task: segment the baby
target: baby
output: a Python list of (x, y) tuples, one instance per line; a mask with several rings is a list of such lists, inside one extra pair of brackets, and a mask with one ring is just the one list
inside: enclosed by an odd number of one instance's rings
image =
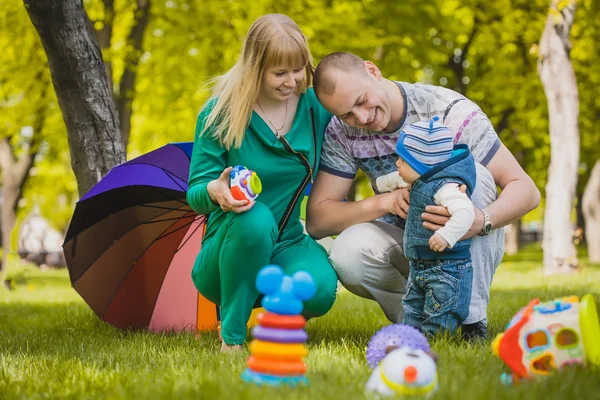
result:
[[(473, 273), (470, 251), (470, 239), (459, 240), (469, 230), (474, 220), (474, 208), (469, 198), (475, 186), (476, 176), (474, 160), (467, 146), (462, 144), (454, 146), (452, 133), (434, 117), (430, 122), (420, 122), (408, 126), (401, 132), (396, 148), (399, 158), (397, 162), (398, 172), (403, 181), (410, 185), (410, 205), (405, 228), (404, 241), (404, 253), (409, 260), (410, 270), (407, 292), (403, 299), (404, 315), (403, 323), (414, 326), (426, 334), (432, 335), (439, 331), (455, 332), (468, 315), (470, 302)], [(451, 216), (446, 225), (434, 233), (422, 226), (421, 214), (425, 212), (425, 207), (434, 204), (446, 207)], [(467, 194), (460, 190), (461, 185), (467, 185)]]

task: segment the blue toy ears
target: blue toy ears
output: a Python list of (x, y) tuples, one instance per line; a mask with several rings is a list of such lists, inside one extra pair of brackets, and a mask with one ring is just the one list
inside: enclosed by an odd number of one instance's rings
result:
[(289, 279), (284, 279), (285, 276), (282, 268), (276, 265), (268, 265), (260, 270), (256, 280), (256, 286), (259, 292), (265, 295), (272, 295), (278, 293), (285, 293), (291, 295), (299, 300), (305, 301), (313, 297), (316, 292), (316, 286), (310, 274), (304, 271), (298, 271)]
[(256, 286), (259, 292), (265, 295), (273, 294), (277, 291), (281, 284), (283, 280), (284, 274), (282, 268), (278, 266), (274, 265), (268, 265), (260, 270), (257, 276), (256, 281)]

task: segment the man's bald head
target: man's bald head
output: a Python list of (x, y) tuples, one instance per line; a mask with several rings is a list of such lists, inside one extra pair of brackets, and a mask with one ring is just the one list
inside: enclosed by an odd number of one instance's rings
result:
[(392, 122), (398, 124), (403, 111), (403, 102), (402, 95), (396, 84), (384, 78), (377, 66), (370, 61), (365, 61), (351, 53), (340, 52), (328, 55), (320, 62), (315, 71), (313, 81), (315, 93), (322, 106), (341, 121), (350, 126), (375, 131), (381, 131), (387, 128)]
[(314, 73), (313, 82), (315, 93), (318, 98), (320, 94), (331, 95), (335, 93), (336, 85), (336, 73), (340, 71), (350, 73), (361, 73), (367, 76), (364, 65), (364, 60), (354, 54), (347, 52), (335, 52), (328, 55), (320, 61)]

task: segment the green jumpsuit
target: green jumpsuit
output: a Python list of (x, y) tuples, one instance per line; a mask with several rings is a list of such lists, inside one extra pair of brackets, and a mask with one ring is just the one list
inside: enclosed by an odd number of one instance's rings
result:
[[(307, 187), (316, 173), (323, 140), (323, 132), (331, 117), (318, 101), (311, 88), (305, 94), (301, 94), (291, 130), (279, 140), (264, 120), (254, 111), (240, 148), (227, 151), (212, 135), (210, 131), (200, 135), (204, 127), (204, 121), (211, 108), (206, 105), (199, 115), (191, 161), (187, 199), (192, 209), (200, 214), (210, 214), (201, 250), (193, 267), (192, 278), (198, 291), (209, 300), (221, 306), (221, 336), (228, 345), (243, 343), (246, 337), (246, 324), (259, 295), (255, 285), (256, 274), (264, 265), (273, 264), (281, 266), (287, 275), (291, 275), (300, 270), (308, 271), (317, 285), (316, 295), (305, 303), (303, 314), (307, 317), (323, 316), (332, 306), (336, 297), (337, 277), (324, 248), (304, 233), (300, 220), (300, 207)], [(211, 201), (207, 191), (207, 183), (218, 178), (226, 167), (242, 165), (256, 172), (261, 180), (263, 189), (252, 208), (245, 213), (224, 212)]]

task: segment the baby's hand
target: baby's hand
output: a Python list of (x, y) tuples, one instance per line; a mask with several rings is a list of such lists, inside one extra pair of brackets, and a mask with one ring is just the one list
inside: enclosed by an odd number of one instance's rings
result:
[(437, 233), (434, 233), (429, 240), (430, 249), (437, 252), (441, 252), (447, 248), (448, 247), (448, 243), (442, 236)]

